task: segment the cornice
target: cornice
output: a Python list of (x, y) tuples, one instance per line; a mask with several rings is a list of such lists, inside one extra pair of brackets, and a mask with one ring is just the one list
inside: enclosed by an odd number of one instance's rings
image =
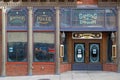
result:
[(26, 7), (24, 6), (31, 7), (35, 7), (33, 6), (40, 7), (49, 7), (47, 6), (54, 7), (56, 6), (61, 7), (68, 7), (66, 6), (72, 7), (76, 7), (76, 2), (58, 2), (60, 3), (54, 2), (0, 2), (0, 7), (4, 7), (2, 6), (9, 7), (17, 7), (15, 6), (20, 7)]

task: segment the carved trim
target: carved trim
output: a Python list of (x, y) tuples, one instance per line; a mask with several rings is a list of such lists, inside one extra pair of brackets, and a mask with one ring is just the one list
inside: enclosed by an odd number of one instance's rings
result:
[(18, 1), (20, 2), (0, 2), (0, 5), (3, 6), (9, 6), (7, 7), (12, 6), (19, 6), (17, 7), (22, 6), (26, 6), (30, 7), (35, 6), (44, 6), (42, 7), (47, 6), (53, 6), (51, 7), (58, 6), (64, 6), (62, 7), (67, 6), (71, 6), (72, 7), (76, 6), (76, 2), (24, 2)]
[(104, 6), (113, 7), (117, 6), (118, 3), (116, 2), (98, 2), (98, 6)]

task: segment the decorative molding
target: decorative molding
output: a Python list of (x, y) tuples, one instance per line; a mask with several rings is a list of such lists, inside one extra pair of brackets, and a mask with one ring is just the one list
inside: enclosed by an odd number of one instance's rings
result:
[(106, 1), (98, 0), (98, 6), (103, 7), (115, 7), (120, 6), (120, 0), (114, 1), (108, 0)]
[(84, 33), (80, 32), (82, 33), (78, 32), (73, 32), (72, 35), (72, 39), (102, 39), (102, 33), (95, 32), (89, 33)]
[(37, 6), (35, 7), (40, 6), (44, 6), (42, 7), (46, 6), (55, 7), (53, 6), (63, 7), (70, 6), (71, 7), (75, 7), (76, 6), (76, 2), (24, 2), (18, 1), (20, 2), (0, 2), (0, 6), (5, 6), (10, 7), (8, 6), (12, 7), (16, 6), (15, 7), (17, 6), (18, 7), (26, 7), (24, 6), (30, 7)]
[(114, 7), (118, 5), (118, 2), (98, 2), (98, 6), (105, 7)]

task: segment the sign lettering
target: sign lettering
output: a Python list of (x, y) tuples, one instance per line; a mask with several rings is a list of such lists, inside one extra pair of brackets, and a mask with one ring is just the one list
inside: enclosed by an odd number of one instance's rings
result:
[(87, 13), (86, 14), (80, 13), (79, 16), (80, 24), (96, 24), (97, 16), (97, 14), (96, 13), (92, 14), (91, 12), (91, 14)]

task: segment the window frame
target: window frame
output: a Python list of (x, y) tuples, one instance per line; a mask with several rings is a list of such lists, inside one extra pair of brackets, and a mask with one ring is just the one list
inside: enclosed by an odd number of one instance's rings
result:
[(35, 49), (34, 42), (35, 44), (34, 39), (34, 33), (49, 33), (50, 32), (54, 34), (54, 44), (53, 42), (54, 48), (53, 57), (53, 61), (35, 61), (35, 60), (34, 50), (33, 52), (33, 62), (39, 62), (37, 63), (45, 62), (54, 63), (55, 61), (56, 52), (55, 45), (56, 44), (55, 41), (55, 31), (54, 30), (50, 31), (52, 30), (41, 30), (43, 31), (39, 30), (33, 30), (33, 50)]

